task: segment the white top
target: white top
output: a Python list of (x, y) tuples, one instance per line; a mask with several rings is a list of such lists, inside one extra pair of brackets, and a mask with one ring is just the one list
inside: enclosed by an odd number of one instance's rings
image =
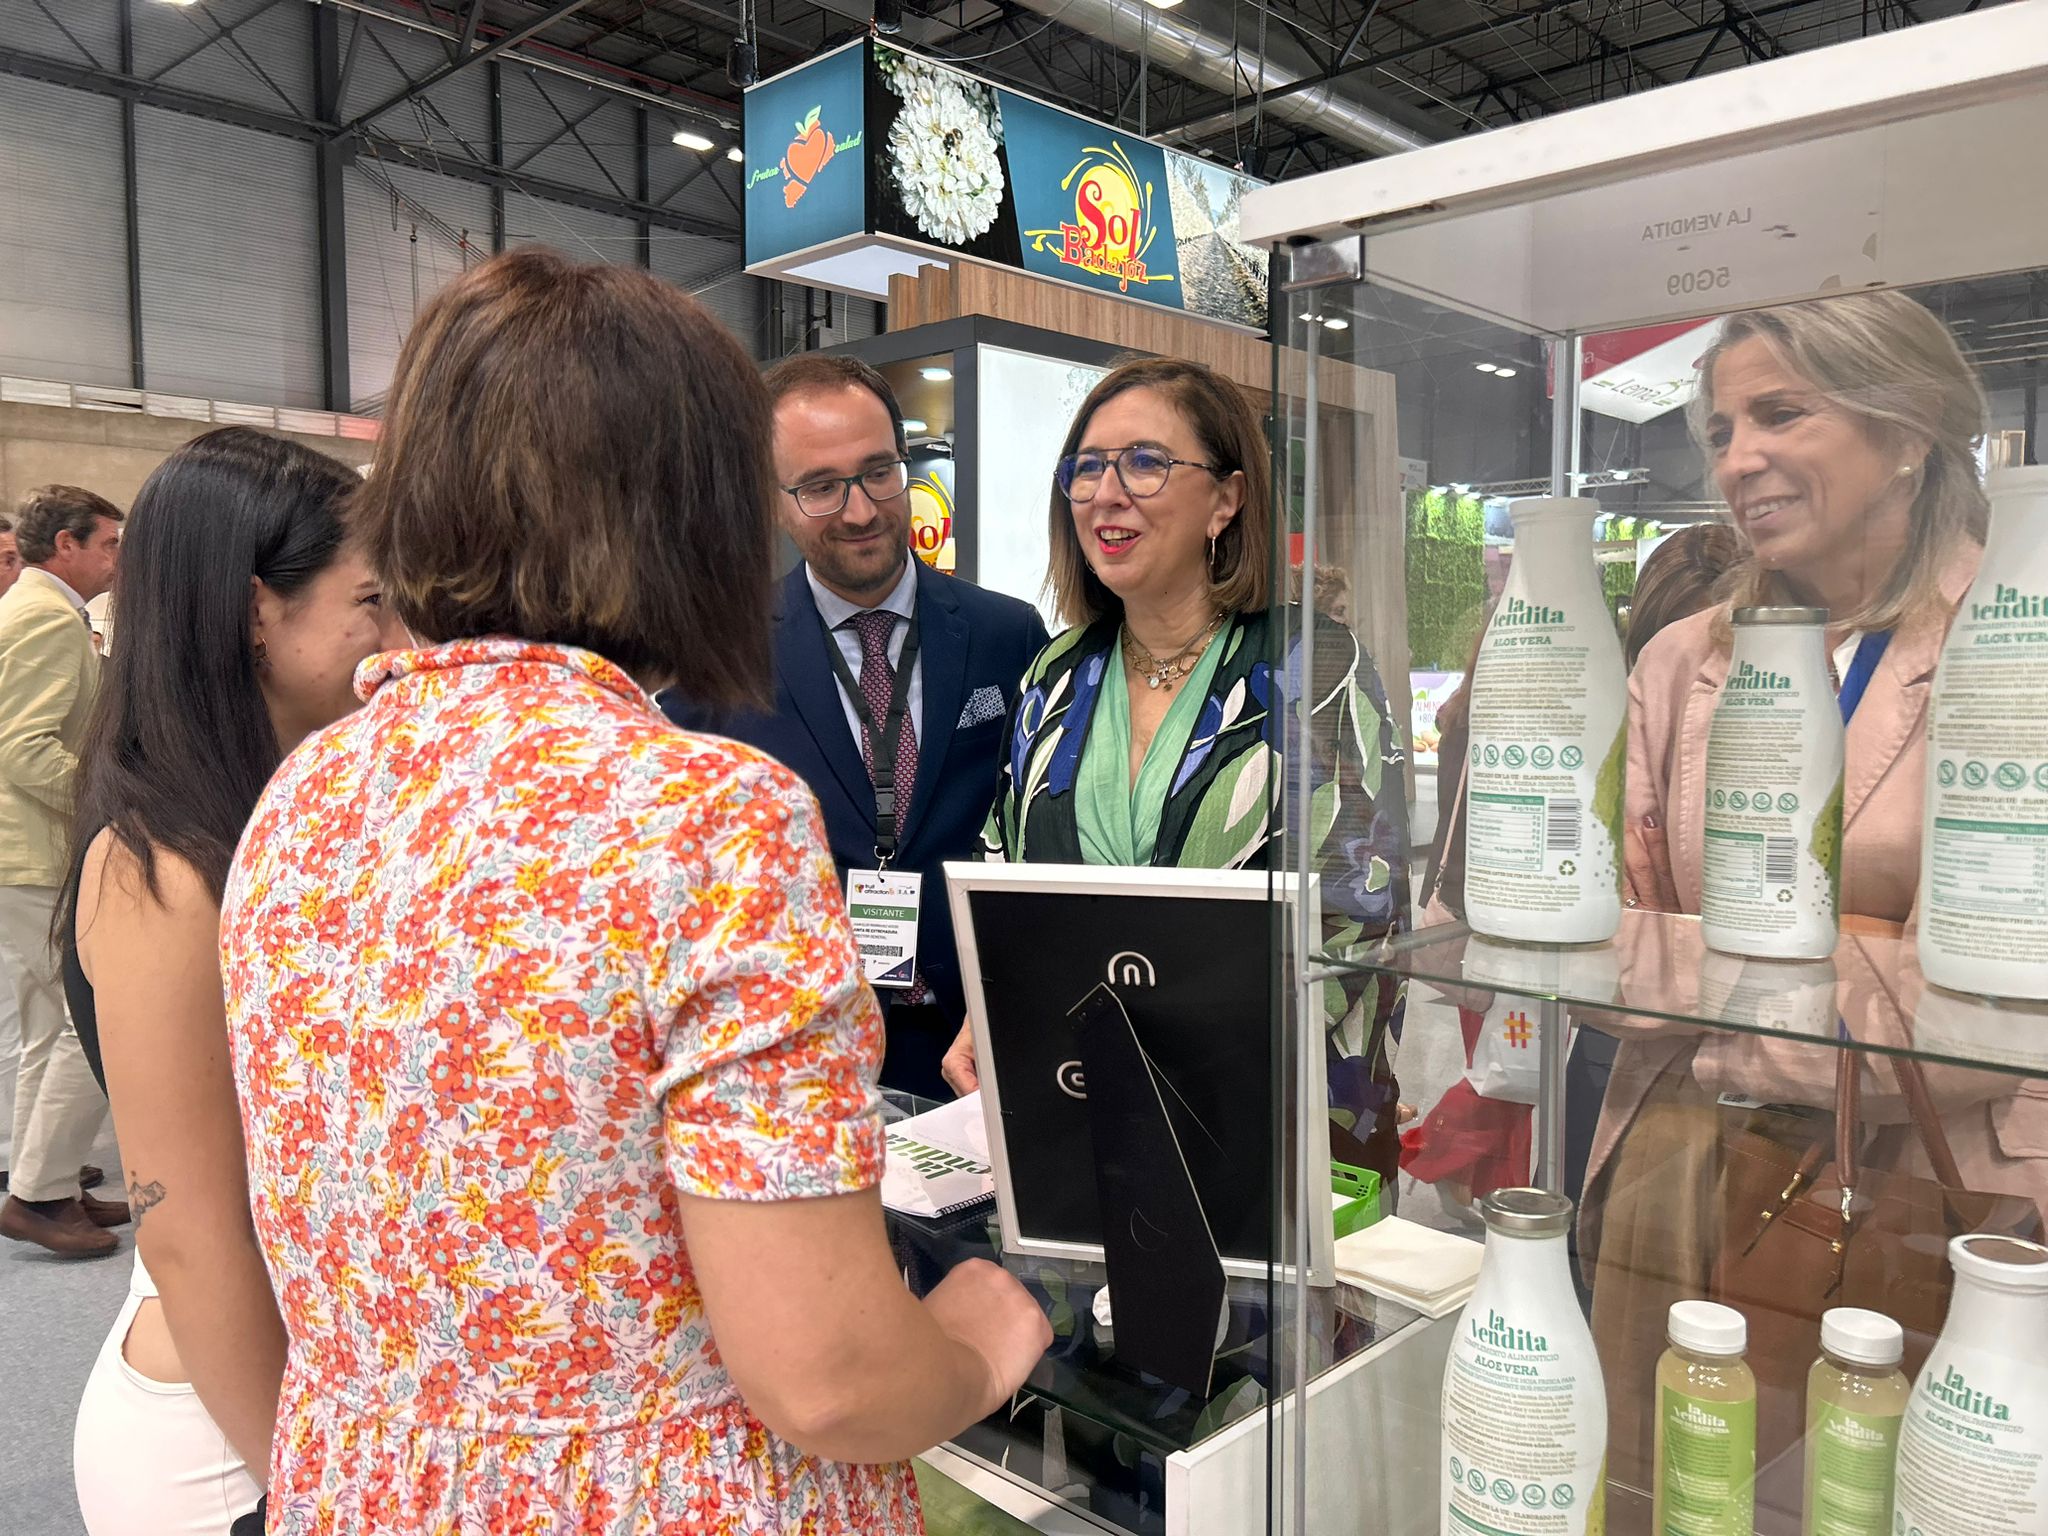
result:
[[(818, 611), (856, 681), (860, 681), (863, 669), (860, 636), (847, 622), (859, 613), (886, 609), (908, 621), (916, 610), (917, 558), (907, 552), (903, 573), (890, 593), (871, 610), (861, 608), (826, 588), (806, 564), (806, 577)], [(927, 741), (922, 718), (923, 686), (923, 643), (913, 664), (906, 703), (909, 722), (921, 747)], [(842, 683), (838, 689), (847, 725), (857, 748), (863, 740), (859, 714)], [(899, 662), (908, 631), (908, 623), (898, 623), (890, 637), (887, 653), (892, 666)]]
[(1826, 1353), (1839, 1359), (1872, 1366), (1897, 1365), (1903, 1358), (1903, 1329), (1897, 1321), (1877, 1312), (1854, 1308), (1834, 1308), (1823, 1313), (1821, 1334), (1822, 1346)]
[(1864, 635), (1863, 630), (1850, 631), (1831, 653), (1831, 664), (1835, 688), (1838, 693), (1848, 673)]
[(1688, 1300), (1672, 1304), (1668, 1315), (1667, 1336), (1672, 1344), (1693, 1353), (1717, 1356), (1739, 1356), (1745, 1351), (1747, 1343), (1747, 1322), (1740, 1312), (1722, 1305), (1699, 1300)]

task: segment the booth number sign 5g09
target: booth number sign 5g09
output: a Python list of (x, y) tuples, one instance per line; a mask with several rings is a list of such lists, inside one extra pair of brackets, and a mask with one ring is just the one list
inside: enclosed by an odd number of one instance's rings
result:
[(1729, 287), (1731, 282), (1730, 268), (1725, 266), (1674, 272), (1667, 277), (1667, 293), (1674, 296), (1706, 293)]

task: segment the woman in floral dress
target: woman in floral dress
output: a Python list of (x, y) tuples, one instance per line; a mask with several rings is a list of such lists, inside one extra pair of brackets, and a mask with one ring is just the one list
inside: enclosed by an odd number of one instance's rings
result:
[(1018, 1284), (988, 1263), (965, 1264), (920, 1304), (897, 1278), (879, 1217), (878, 1014), (860, 972), (815, 805), (793, 774), (750, 748), (670, 728), (643, 690), (667, 682), (714, 703), (749, 698), (766, 675), (770, 562), (767, 404), (750, 362), (698, 305), (647, 275), (525, 251), (487, 262), (445, 289), (418, 321), (398, 364), (379, 464), (356, 511), (356, 529), (416, 647), (364, 663), (359, 713), (308, 741), (266, 791), (233, 868), (222, 915), (229, 1016), (249, 1150), (252, 1209), (290, 1341), (270, 1478), (270, 1531), (279, 1534), (917, 1532), (921, 1521), (904, 1459), (1007, 1401), (1049, 1341), (1045, 1320)]

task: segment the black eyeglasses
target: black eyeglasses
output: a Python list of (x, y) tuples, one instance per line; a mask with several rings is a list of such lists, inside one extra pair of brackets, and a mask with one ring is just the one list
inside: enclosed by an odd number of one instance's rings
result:
[(800, 511), (809, 518), (821, 518), (835, 515), (846, 507), (853, 486), (859, 483), (870, 500), (877, 503), (892, 500), (904, 493), (909, 483), (908, 460), (897, 459), (849, 476), (816, 478), (797, 486), (781, 488), (794, 499)]
[(1219, 477), (1228, 472), (1210, 463), (1175, 458), (1156, 446), (1136, 445), (1109, 452), (1086, 452), (1067, 456), (1058, 462), (1055, 473), (1061, 491), (1073, 502), (1090, 502), (1098, 493), (1104, 476), (1112, 465), (1124, 490), (1135, 499), (1157, 495), (1168, 482), (1172, 468), (1177, 465), (1195, 466)]

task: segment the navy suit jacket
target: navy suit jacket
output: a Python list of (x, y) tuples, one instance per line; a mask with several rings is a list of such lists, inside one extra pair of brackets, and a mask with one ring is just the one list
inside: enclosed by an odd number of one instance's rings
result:
[[(916, 562), (922, 669), (922, 723), (916, 779), (892, 868), (924, 874), (917, 960), (937, 1002), (955, 1022), (964, 1016), (964, 999), (941, 864), (977, 857), (983, 825), (998, 793), (1006, 724), (1024, 674), (1049, 639), (1043, 620), (1032, 606), (945, 575)], [(842, 883), (848, 869), (874, 867), (876, 801), (857, 738), (850, 732), (827, 649), (829, 643), (801, 563), (781, 583), (774, 642), (775, 698), (773, 713), (716, 714), (667, 692), (659, 702), (671, 720), (683, 728), (726, 736), (764, 750), (803, 777), (820, 804)], [(1000, 692), (1002, 709), (957, 729), (968, 702), (989, 688)]]

